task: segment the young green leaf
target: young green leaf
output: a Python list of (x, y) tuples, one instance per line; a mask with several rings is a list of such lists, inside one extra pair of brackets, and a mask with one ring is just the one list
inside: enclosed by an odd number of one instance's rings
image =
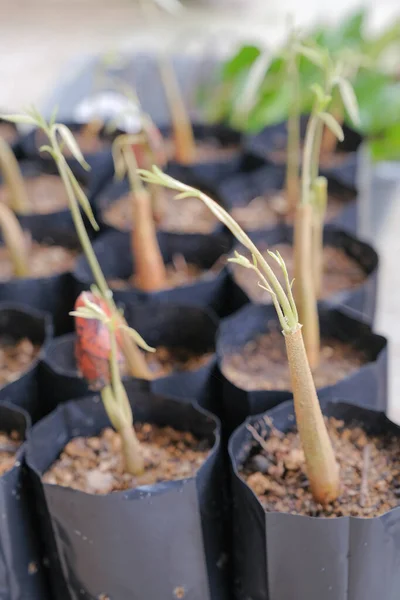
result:
[(342, 128), (333, 116), (329, 113), (325, 112), (321, 112), (318, 116), (337, 138), (341, 143), (344, 139), (344, 133)]
[(85, 160), (81, 151), (73, 135), (69, 129), (63, 124), (56, 124), (52, 127), (59, 133), (61, 137), (68, 147), (74, 157), (85, 170), (88, 171), (90, 170), (90, 166)]
[(0, 115), (0, 119), (14, 123), (19, 124), (37, 125), (36, 124), (36, 120), (33, 116), (26, 114), (21, 115), (15, 114), (2, 114), (4, 115)]
[(360, 125), (360, 117), (359, 113), (358, 102), (353, 88), (349, 80), (339, 76), (338, 81), (338, 85), (341, 97), (345, 108), (352, 121), (356, 125)]

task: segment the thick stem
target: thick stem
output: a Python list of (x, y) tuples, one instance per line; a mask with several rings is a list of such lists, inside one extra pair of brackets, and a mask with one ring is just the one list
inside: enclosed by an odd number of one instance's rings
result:
[(193, 130), (188, 113), (186, 109), (176, 76), (170, 61), (163, 56), (159, 56), (158, 62), (160, 73), (162, 79), (170, 114), (172, 124), (175, 147), (175, 157), (177, 161), (183, 164), (194, 164), (196, 157), (196, 145)]
[(301, 327), (292, 333), (284, 333), (291, 379), (297, 425), (305, 457), (307, 474), (314, 499), (323, 505), (333, 502), (338, 496), (340, 492), (340, 484), (339, 469), (320, 407), (303, 340)]
[(313, 233), (313, 208), (312, 204), (298, 204), (296, 211), (294, 229), (294, 295), (300, 322), (304, 327), (304, 340), (308, 358), (311, 368), (315, 369), (319, 362), (320, 340), (320, 335), (317, 302), (316, 297), (313, 270), (312, 243)]
[(133, 196), (134, 208), (134, 228), (132, 231), (132, 249), (134, 257), (136, 280), (137, 287), (148, 292), (165, 289), (166, 285), (166, 270), (158, 243), (150, 194), (144, 189), (143, 192)]
[(127, 472), (135, 476), (142, 474), (144, 471), (144, 460), (141, 451), (140, 444), (138, 440), (134, 429), (132, 425), (127, 425), (118, 430), (121, 437), (123, 454), (124, 454), (125, 464), (125, 468)]
[(313, 272), (316, 298), (318, 299), (321, 295), (323, 275), (323, 236), (324, 224), (327, 202), (327, 180), (323, 177), (318, 177), (315, 181), (313, 187), (314, 206), (313, 215), (313, 221), (312, 242), (313, 248), (312, 252), (313, 260)]
[(4, 242), (9, 254), (13, 267), (14, 274), (16, 278), (25, 278), (29, 277), (29, 267), (28, 254), (26, 246), (26, 242), (23, 231), (18, 220), (10, 208), (0, 202), (0, 226)]
[(18, 162), (14, 154), (5, 140), (0, 137), (0, 169), (9, 193), (10, 206), (15, 213), (22, 214), (29, 214), (32, 210)]
[(300, 159), (300, 114), (299, 91), (299, 82), (298, 67), (296, 59), (292, 59), (289, 71), (289, 75), (292, 79), (293, 87), (293, 97), (290, 105), (290, 109), (288, 121), (287, 160), (286, 179), (286, 192), (288, 205), (287, 210), (288, 214), (294, 214), (295, 208), (300, 198), (300, 179), (299, 175)]
[(318, 131), (319, 120), (317, 114), (312, 113), (308, 122), (304, 146), (302, 172), (302, 186), (301, 203), (306, 204), (311, 202), (311, 189), (313, 169), (313, 162), (315, 159), (314, 155), (315, 141)]
[(131, 188), (132, 207), (134, 227), (131, 234), (132, 251), (134, 260), (136, 277), (136, 284), (140, 289), (150, 292), (165, 289), (166, 285), (166, 270), (158, 242), (151, 197), (149, 192), (144, 186), (137, 172), (136, 158), (130, 148), (124, 148), (123, 152)]

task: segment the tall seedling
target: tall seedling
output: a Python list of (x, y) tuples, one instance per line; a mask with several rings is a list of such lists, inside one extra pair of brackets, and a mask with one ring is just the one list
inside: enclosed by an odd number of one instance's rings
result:
[[(194, 163), (196, 159), (196, 145), (193, 130), (190, 119), (174, 69), (170, 59), (166, 52), (157, 52), (157, 62), (167, 102), (171, 120), (176, 160), (183, 164), (189, 165)], [(144, 14), (148, 17), (150, 21), (157, 12), (157, 6), (169, 12), (175, 13), (181, 8), (180, 3), (176, 0), (171, 1), (159, 0), (140, 0)]]
[[(74, 311), (71, 313), (75, 318), (78, 339), (76, 353), (78, 364), (84, 376), (92, 389), (100, 388), (101, 397), (106, 411), (111, 423), (121, 438), (126, 471), (133, 475), (140, 475), (144, 470), (144, 461), (139, 442), (133, 427), (133, 417), (131, 408), (120, 374), (120, 359), (119, 338), (125, 326), (115, 313), (110, 312), (109, 307), (98, 293), (84, 292), (78, 297)], [(96, 331), (95, 343), (97, 347), (96, 358), (90, 353), (85, 335), (87, 330)], [(130, 335), (135, 337), (140, 345), (148, 351), (152, 351), (133, 329), (128, 328)], [(85, 323), (88, 319), (89, 322), (87, 328)]]
[[(295, 286), (294, 291), (301, 321), (304, 327), (304, 341), (312, 370), (317, 366), (319, 361), (320, 337), (317, 304), (317, 299), (320, 292), (323, 268), (323, 225), (327, 202), (327, 181), (319, 176), (319, 163), (323, 129), (325, 125), (339, 140), (343, 140), (343, 130), (332, 114), (327, 111), (331, 101), (333, 91), (337, 88), (351, 89), (350, 84), (342, 77), (342, 64), (334, 64), (326, 51), (319, 54), (320, 65), (326, 75), (324, 88), (317, 84), (312, 87), (315, 98), (313, 108), (307, 126), (303, 152), (301, 202), (296, 207), (294, 227), (294, 244)], [(351, 103), (353, 111), (356, 104)]]
[(137, 172), (138, 168), (133, 144), (139, 144), (143, 149), (142, 156), (149, 154), (149, 148), (148, 139), (144, 131), (137, 136), (123, 135), (117, 137), (113, 145), (113, 153), (116, 176), (121, 180), (127, 173), (130, 185), (133, 221), (134, 225), (131, 234), (131, 247), (135, 266), (136, 282), (137, 287), (148, 292), (160, 290), (166, 288), (166, 271), (158, 241), (151, 194), (142, 182)]
[(68, 147), (71, 153), (83, 168), (90, 170), (70, 130), (64, 125), (55, 122), (55, 115), (51, 118), (49, 124), (34, 108), (25, 114), (19, 115), (6, 115), (2, 118), (11, 122), (28, 124), (43, 130), (48, 139), (49, 143), (41, 147), (41, 151), (50, 153), (55, 162), (66, 189), (69, 202), (69, 206), (78, 237), (92, 273), (98, 292), (116, 319), (121, 321), (121, 342), (130, 373), (132, 376), (150, 380), (153, 376), (142, 354), (123, 317), (114, 302), (113, 297), (91, 244), (89, 236), (86, 230), (80, 208), (84, 211), (94, 229), (98, 231), (98, 226), (94, 218), (89, 201), (64, 157), (62, 150), (64, 144)]
[(283, 272), (285, 285), (280, 284), (273, 270), (263, 255), (230, 215), (217, 203), (203, 193), (164, 174), (154, 166), (152, 172), (141, 171), (142, 178), (148, 182), (165, 186), (178, 192), (177, 199), (197, 196), (250, 252), (252, 256), (252, 261), (237, 253), (231, 261), (256, 272), (260, 279), (259, 285), (270, 293), (277, 313), (285, 340), (291, 379), (298, 430), (305, 455), (306, 467), (312, 493), (316, 501), (322, 504), (330, 503), (338, 497), (340, 490), (339, 470), (320, 407), (302, 335), (302, 326), (299, 321), (296, 305), (292, 293), (292, 285), (289, 279), (285, 264), (279, 253), (269, 253)]
[(31, 212), (31, 205), (27, 193), (22, 174), (19, 167), (18, 162), (12, 150), (6, 141), (0, 137), (0, 170), (9, 194), (10, 205), (13, 211), (18, 214), (27, 214)]

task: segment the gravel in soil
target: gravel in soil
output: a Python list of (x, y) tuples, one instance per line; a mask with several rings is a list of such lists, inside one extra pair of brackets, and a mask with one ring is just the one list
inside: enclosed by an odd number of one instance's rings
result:
[[(44, 174), (35, 175), (24, 178), (24, 184), (31, 207), (32, 214), (49, 214), (63, 210), (68, 208), (68, 198), (63, 184), (61, 178), (56, 175)], [(7, 186), (1, 184), (0, 189), (0, 201), (10, 205), (10, 196)]]
[[(284, 191), (280, 192), (273, 192), (256, 197), (248, 205), (235, 207), (230, 211), (233, 217), (244, 230), (249, 231), (253, 231), (268, 228), (272, 228), (282, 223), (293, 224), (293, 218), (286, 215), (287, 205)], [(343, 210), (350, 198), (345, 196), (341, 197), (333, 194), (329, 194), (325, 222), (330, 222)]]
[[(72, 270), (77, 256), (79, 252), (55, 245), (48, 245), (40, 244), (30, 239), (26, 235), (26, 241), (28, 248), (28, 257), (30, 274), (29, 278), (37, 278), (46, 277)], [(7, 248), (0, 245), (0, 282), (6, 282), (14, 279), (14, 272)]]
[[(239, 388), (246, 390), (291, 390), (290, 376), (283, 334), (276, 329), (256, 337), (250, 341), (239, 351), (224, 356), (222, 363), (222, 371), (226, 378)], [(333, 338), (322, 338), (321, 343), (320, 363), (313, 373), (315, 384), (317, 388), (335, 384), (359, 369), (368, 359), (362, 352), (348, 344)]]
[(23, 338), (17, 341), (13, 340), (8, 337), (0, 335), (0, 386), (10, 383), (18, 379), (30, 366), (40, 352), (40, 346), (34, 344), (27, 338)]
[[(215, 228), (218, 222), (217, 218), (210, 211), (198, 198), (189, 198), (181, 200), (175, 200), (176, 191), (164, 189), (158, 205), (158, 211), (157, 228), (162, 231), (184, 233), (198, 233), (207, 234), (212, 232)], [(133, 227), (132, 202), (130, 192), (110, 204), (108, 207), (103, 209), (103, 221), (108, 225), (116, 229), (124, 231), (130, 231)]]
[[(354, 289), (361, 285), (367, 277), (365, 272), (358, 262), (350, 257), (345, 251), (340, 248), (326, 245), (323, 249), (323, 279), (321, 289), (322, 291), (320, 299), (325, 299), (341, 291)], [(259, 278), (255, 272), (235, 264), (231, 267), (233, 270), (235, 280), (239, 286), (243, 289), (252, 301), (267, 304), (271, 303), (271, 297), (269, 293), (258, 286)], [(284, 260), (291, 280), (294, 274), (293, 245), (282, 243), (274, 246), (270, 246), (268, 249), (274, 252), (279, 252)], [(264, 257), (271, 263), (271, 258), (268, 254), (267, 249), (262, 247), (260, 244), (258, 246)], [(283, 285), (284, 279), (281, 269), (275, 269), (276, 276)]]
[(0, 432), (0, 476), (1, 476), (11, 469), (15, 463), (15, 456), (22, 443), (18, 432), (14, 431), (9, 434), (3, 433), (5, 432)]
[[(347, 516), (366, 517), (376, 517), (398, 506), (400, 502), (400, 448), (398, 436), (388, 435), (379, 436), (367, 434), (359, 424), (345, 425), (343, 421), (330, 417), (326, 422), (338, 463), (340, 467), (341, 487), (340, 497), (333, 503), (323, 507), (313, 500), (306, 473), (304, 455), (297, 432), (293, 431), (284, 434), (272, 427), (271, 433), (267, 438), (266, 431), (258, 430), (258, 434), (264, 439), (261, 447), (255, 439), (249, 454), (240, 471), (241, 476), (257, 496), (266, 511), (274, 511), (328, 518)], [(267, 417), (264, 425), (271, 424)]]
[(145, 472), (139, 476), (133, 476), (125, 472), (120, 435), (110, 428), (104, 429), (99, 436), (74, 438), (65, 447), (58, 458), (43, 476), (43, 482), (50, 484), (55, 484), (94, 494), (101, 494), (130, 489), (145, 485), (151, 485), (159, 482), (176, 480), (193, 477), (207, 458), (210, 448), (207, 440), (199, 440), (190, 433), (178, 431), (170, 427), (160, 427), (147, 423), (134, 425), (140, 443), (145, 463)]

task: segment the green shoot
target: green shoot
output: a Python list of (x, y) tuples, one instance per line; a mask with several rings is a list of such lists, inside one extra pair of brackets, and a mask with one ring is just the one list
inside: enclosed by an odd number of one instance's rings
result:
[(13, 152), (5, 140), (0, 137), (0, 170), (3, 176), (6, 187), (8, 192), (10, 205), (13, 211), (18, 214), (27, 214), (32, 212), (30, 203), (18, 162)]
[(4, 243), (7, 249), (13, 268), (14, 276), (17, 278), (25, 278), (29, 277), (29, 268), (28, 253), (24, 234), (19, 222), (12, 210), (2, 203), (0, 203), (0, 226)]

